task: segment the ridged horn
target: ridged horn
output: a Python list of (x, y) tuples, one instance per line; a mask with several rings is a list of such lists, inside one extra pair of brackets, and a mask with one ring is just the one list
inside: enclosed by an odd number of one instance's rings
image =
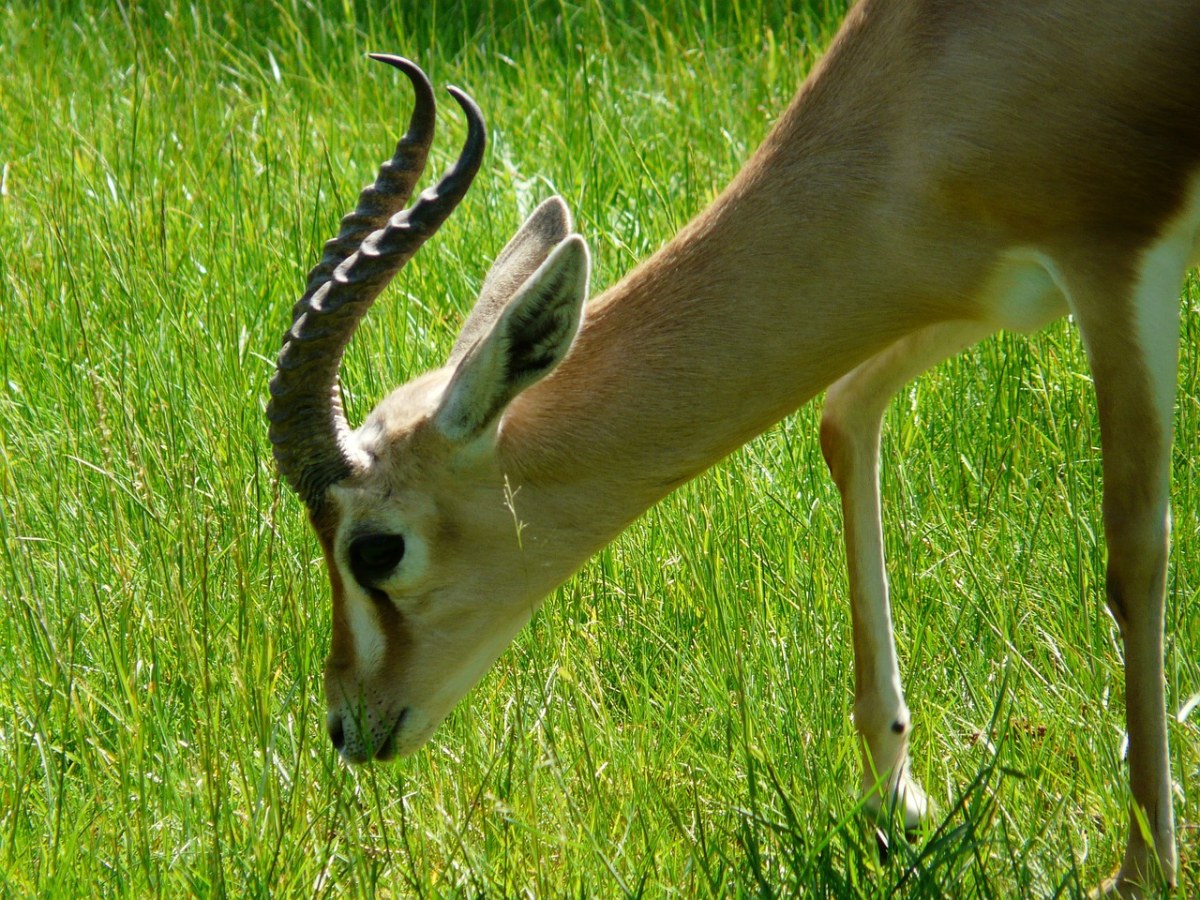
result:
[(480, 165), (486, 143), (486, 129), (481, 112), (469, 96), (454, 87), (447, 88), (467, 116), (468, 132), (460, 157), (434, 187), (422, 193), (411, 208), (401, 211), (422, 171), (433, 135), (435, 104), (429, 81), (417, 65), (400, 57), (372, 53), (371, 57), (399, 68), (411, 79), (418, 96), (408, 131), (397, 145), (393, 158), (382, 166), (376, 181), (361, 192), (357, 209), (343, 218), (338, 236), (326, 243), (320, 263), (310, 272), (304, 294), (294, 307), (292, 328), (286, 333), (271, 383), (267, 415), (274, 456), (281, 474), (311, 510), (319, 508), (327, 488), (365, 464), (352, 450), (337, 377), (341, 358), (357, 326), (379, 293), (427, 239), (438, 230), (466, 193)]
[(391, 217), (406, 205), (425, 167), (428, 153), (434, 136), (436, 107), (432, 85), (423, 71), (413, 62), (401, 57), (383, 54), (369, 54), (370, 58), (389, 64), (402, 71), (412, 82), (416, 98), (408, 129), (398, 143), (393, 157), (381, 165), (375, 181), (362, 189), (356, 209), (342, 218), (338, 235), (325, 243), (321, 260), (309, 273), (305, 291), (293, 310), (293, 318), (298, 317), (311, 297), (330, 276), (334, 269), (359, 247), (366, 236), (384, 226)]

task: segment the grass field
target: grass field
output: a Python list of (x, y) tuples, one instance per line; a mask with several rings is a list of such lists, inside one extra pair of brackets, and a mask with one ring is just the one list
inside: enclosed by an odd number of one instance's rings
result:
[[(408, 84), (363, 54), (380, 49), (417, 58), (437, 84), (459, 83), (488, 114), (493, 138), (478, 183), (456, 216), (403, 273), (360, 330), (343, 370), (352, 421), (389, 388), (444, 358), (492, 257), (535, 202), (561, 192), (594, 250), (596, 290), (652, 251), (715, 195), (760, 140), (836, 27), (843, 4), (711, 0), (684, 12), (665, 0), (492, 0), (398, 4), (280, 0), (272, 4), (0, 3), (0, 735), (0, 896), (790, 896), (1078, 896), (1117, 864), (1126, 833), (1121, 654), (1115, 625), (1104, 609), (1098, 436), (1091, 385), (1076, 332), (1064, 321), (1031, 340), (1003, 335), (914, 383), (890, 410), (884, 448), (885, 521), (902, 661), (915, 722), (914, 769), (937, 805), (938, 820), (916, 843), (895, 840), (885, 866), (857, 810), (858, 756), (851, 718), (851, 651), (839, 509), (816, 443), (819, 404), (802, 410), (649, 513), (560, 590), (421, 754), (393, 765), (351, 769), (338, 763), (324, 733), (320, 673), (329, 638), (326, 578), (299, 502), (275, 480), (263, 414), (275, 353), (305, 272), (408, 118)], [(1176, 717), (1200, 686), (1200, 290), (1193, 272), (1184, 297), (1166, 671), (1184, 897), (1200, 895), (1200, 716)], [(464, 123), (444, 93), (434, 171), (458, 152)]]

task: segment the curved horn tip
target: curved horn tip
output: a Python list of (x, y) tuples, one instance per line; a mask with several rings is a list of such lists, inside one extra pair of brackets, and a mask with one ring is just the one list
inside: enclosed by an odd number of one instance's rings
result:
[(428, 145), (432, 140), (435, 121), (435, 103), (433, 87), (426, 73), (413, 61), (397, 55), (381, 53), (368, 53), (368, 58), (385, 63), (402, 71), (409, 79), (416, 93), (416, 102), (409, 124), (409, 129), (404, 138), (406, 142)]
[(482, 112), (474, 100), (465, 92), (453, 85), (448, 85), (447, 90), (461, 107), (468, 121), (468, 144), (486, 140), (487, 132), (485, 120)]
[(453, 85), (447, 85), (446, 89), (455, 99), (465, 111), (476, 113), (482, 119), (482, 114), (478, 106), (471, 96), (461, 89)]
[(393, 54), (379, 53), (372, 52), (366, 55), (371, 59), (385, 63), (408, 73), (415, 72), (424, 74), (422, 69), (413, 61), (401, 56)]
[(404, 57), (392, 54), (376, 53), (367, 53), (369, 58), (389, 65), (398, 69), (408, 76), (418, 90), (422, 89), (432, 96), (433, 91), (432, 86), (426, 74), (418, 64)]

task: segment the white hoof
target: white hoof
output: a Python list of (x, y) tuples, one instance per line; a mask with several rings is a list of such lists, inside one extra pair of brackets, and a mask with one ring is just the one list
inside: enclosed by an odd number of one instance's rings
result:
[(894, 816), (903, 816), (904, 832), (915, 832), (930, 816), (930, 804), (923, 790), (909, 775), (906, 766), (900, 777), (881, 784), (873, 780), (865, 785), (865, 808), (877, 825), (887, 822)]
[[(1090, 900), (1141, 900), (1148, 897), (1159, 896), (1175, 887), (1173, 858), (1168, 874), (1160, 871), (1144, 860), (1140, 866), (1130, 866), (1128, 859), (1121, 869), (1089, 894)], [(1154, 874), (1148, 877), (1140, 873), (1154, 870)], [(1133, 874), (1126, 870), (1128, 866)]]

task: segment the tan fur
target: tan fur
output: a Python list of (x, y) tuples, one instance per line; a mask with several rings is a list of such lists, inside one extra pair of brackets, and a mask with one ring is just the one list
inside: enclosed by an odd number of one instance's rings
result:
[[(552, 590), (647, 507), (834, 383), (822, 438), (846, 508), (859, 669), (857, 693), (868, 764), (916, 818), (925, 815), (924, 798), (904, 772), (908, 724), (894, 659), (873, 481), (883, 401), (866, 390), (895, 390), (917, 357), (926, 365), (999, 327), (1026, 328), (1071, 309), (1080, 321), (1097, 374), (1104, 436), (1113, 605), (1128, 639), (1144, 641), (1136, 693), (1151, 709), (1130, 739), (1135, 802), (1150, 813), (1153, 848), (1133, 829), (1124, 867), (1111, 889), (1131, 894), (1154, 875), (1154, 849), (1169, 882), (1174, 876), (1174, 849), (1161, 696), (1161, 609), (1165, 555), (1162, 509), (1169, 427), (1144, 400), (1150, 388), (1135, 330), (1134, 292), (1143, 254), (1181, 214), (1200, 170), (1200, 7), (1194, 2), (939, 2), (863, 0), (758, 152), (717, 201), (667, 245), (586, 308), (582, 327), (562, 365), (511, 402), (495, 430), (467, 445), (448, 443), (430, 424), (453, 370), (434, 371), (383, 400), (356, 438), (377, 463), (333, 488), (326, 520), (317, 524), (333, 579), (334, 645), (326, 681), (332, 716), (360, 723), (350, 757), (369, 756), (384, 736), (390, 753), (416, 750)], [(376, 597), (354, 583), (343, 559), (348, 538), (370, 528), (404, 531), (414, 549)], [(376, 622), (386, 652), (372, 672), (357, 663), (352, 621)], [(1011, 271), (1041, 277), (1022, 310), (1001, 285), (1011, 255), (1030, 260)]]

